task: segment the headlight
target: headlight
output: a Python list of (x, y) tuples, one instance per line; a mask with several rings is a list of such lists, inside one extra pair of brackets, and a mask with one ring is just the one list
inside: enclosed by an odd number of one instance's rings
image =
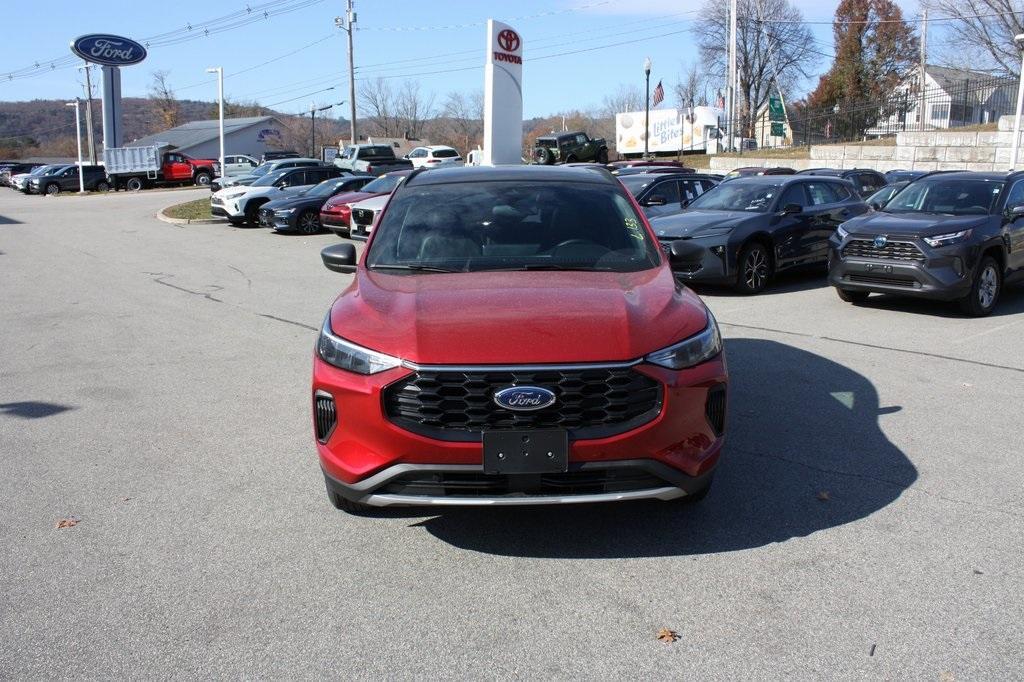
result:
[(287, 209), (280, 209), (274, 211), (275, 216), (285, 217), (289, 216), (295, 212), (295, 208), (291, 208)]
[(923, 238), (926, 243), (933, 247), (938, 247), (956, 244), (967, 240), (972, 233), (972, 229), (968, 229), (962, 231)]
[(317, 352), (320, 358), (329, 364), (344, 370), (366, 375), (378, 373), (401, 366), (400, 359), (364, 348), (334, 335), (330, 327), (330, 314), (328, 314), (321, 329), (317, 345)]
[(722, 341), (717, 323), (711, 312), (707, 311), (707, 326), (701, 332), (667, 348), (657, 351), (646, 356), (645, 361), (665, 368), (678, 370), (694, 366), (713, 358), (720, 354), (722, 349)]
[(844, 240), (850, 233), (842, 226), (844, 225), (839, 225), (836, 229), (836, 235), (839, 240)]
[(246, 191), (240, 191), (238, 192), (234, 192), (223, 195), (221, 199), (228, 200), (233, 200), (238, 198), (244, 195)]
[(709, 237), (715, 237), (727, 235), (733, 231), (734, 227), (722, 227), (718, 228), (712, 228), (700, 231), (700, 232), (692, 234), (691, 237), (695, 239)]

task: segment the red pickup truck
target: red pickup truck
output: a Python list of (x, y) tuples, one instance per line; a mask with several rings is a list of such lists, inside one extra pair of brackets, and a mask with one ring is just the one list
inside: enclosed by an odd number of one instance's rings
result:
[(214, 177), (220, 174), (219, 161), (211, 159), (194, 159), (177, 151), (165, 151), (167, 147), (128, 147), (108, 149), (103, 152), (107, 173), (115, 189), (123, 188), (134, 191), (158, 185), (185, 184), (194, 184), (198, 186), (208, 186)]

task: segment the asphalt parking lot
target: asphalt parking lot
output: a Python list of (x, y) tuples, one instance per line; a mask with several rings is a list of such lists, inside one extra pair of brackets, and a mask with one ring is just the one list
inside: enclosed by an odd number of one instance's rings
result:
[[(55, 198), (25, 197), (3, 188), (0, 192), (0, 540), (0, 678), (312, 677), (397, 678), (820, 678), (1021, 679), (1024, 654), (1024, 477), (1021, 466), (1024, 425), (1024, 290), (1009, 290), (993, 317), (968, 320), (948, 305), (879, 298), (860, 308), (840, 302), (818, 273), (793, 274), (756, 299), (702, 291), (723, 327), (732, 377), (727, 451), (710, 496), (695, 508), (647, 503), (594, 507), (389, 512), (375, 519), (336, 512), (327, 502), (311, 436), (308, 386), (314, 335), (332, 298), (349, 280), (322, 268), (318, 251), (336, 236), (300, 237), (220, 225), (168, 225), (152, 217), (164, 205), (207, 195), (205, 191)], [(655, 639), (661, 627), (679, 633), (674, 644)]]

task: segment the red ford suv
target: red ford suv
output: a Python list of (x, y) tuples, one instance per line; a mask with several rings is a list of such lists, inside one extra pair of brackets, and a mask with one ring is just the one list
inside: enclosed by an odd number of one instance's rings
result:
[(315, 350), (311, 396), (316, 443), (330, 501), (338, 508), (357, 513), (389, 505), (509, 505), (596, 502), (645, 498), (698, 500), (707, 492), (724, 441), (727, 371), (717, 324), (701, 300), (674, 279), (668, 262), (700, 258), (679, 241), (663, 252), (633, 198), (612, 175), (576, 168), (521, 166), (415, 170), (392, 195), (359, 262), (350, 242), (327, 247), (321, 255), (327, 269), (356, 275), (326, 316)]

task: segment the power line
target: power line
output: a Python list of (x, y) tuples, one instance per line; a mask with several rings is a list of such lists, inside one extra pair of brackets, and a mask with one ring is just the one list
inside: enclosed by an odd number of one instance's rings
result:
[[(476, 21), (465, 23), (429, 26), (395, 27), (361, 27), (360, 31), (407, 32), (436, 31), (477, 27), (486, 25), (486, 21)], [(575, 12), (611, 4), (612, 0), (602, 0), (597, 2), (559, 10), (551, 10), (534, 14), (514, 17), (510, 17), (507, 21), (520, 21), (557, 15)]]

